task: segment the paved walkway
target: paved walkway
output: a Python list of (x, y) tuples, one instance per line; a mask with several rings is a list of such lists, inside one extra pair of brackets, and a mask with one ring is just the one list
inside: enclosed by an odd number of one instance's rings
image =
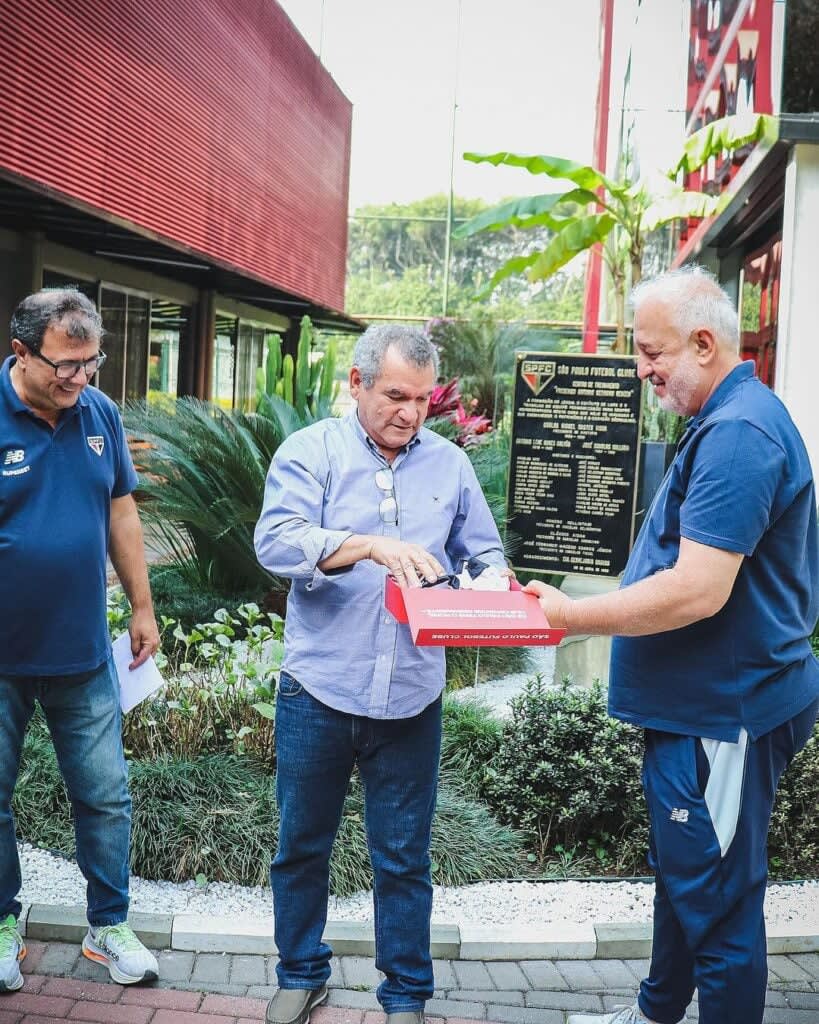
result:
[[(76, 1024), (253, 1024), (264, 1019), (264, 1009), (275, 984), (275, 958), (254, 955), (198, 954), (169, 951), (159, 952), (160, 980), (156, 985), (123, 987), (111, 983), (105, 970), (82, 957), (78, 944), (29, 942), (24, 968), (27, 983), (21, 991), (0, 996), (0, 1024), (51, 1024), (55, 1021), (72, 1021)], [(565, 961), (441, 961), (435, 961), (436, 995), (427, 1006), (429, 1024), (459, 1024), (476, 1020), (506, 1024), (563, 1024), (568, 1011), (601, 1012), (619, 1003), (630, 1003), (647, 962), (624, 960)], [(765, 1024), (819, 1024), (819, 953), (772, 957)], [(342, 957), (335, 960), (329, 1003), (313, 1013), (312, 1024), (383, 1024), (374, 993), (379, 977), (370, 958)], [(696, 1005), (689, 1009), (689, 1020), (696, 1020)]]

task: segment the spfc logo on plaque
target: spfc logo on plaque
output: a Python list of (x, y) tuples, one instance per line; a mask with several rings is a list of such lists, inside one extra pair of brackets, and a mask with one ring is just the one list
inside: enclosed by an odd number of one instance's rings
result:
[(540, 360), (524, 360), (521, 369), (521, 376), (535, 396), (539, 395), (548, 384), (555, 378), (555, 362)]

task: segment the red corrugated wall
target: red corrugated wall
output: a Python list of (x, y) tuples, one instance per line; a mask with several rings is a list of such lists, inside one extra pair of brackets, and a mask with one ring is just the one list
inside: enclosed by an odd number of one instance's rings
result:
[(279, 6), (267, 0), (0, 0), (0, 167), (267, 282), (337, 310), (343, 309), (351, 106)]

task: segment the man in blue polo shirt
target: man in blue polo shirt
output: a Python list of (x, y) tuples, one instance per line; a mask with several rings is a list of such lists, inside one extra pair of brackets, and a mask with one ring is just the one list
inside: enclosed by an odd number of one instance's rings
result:
[(642, 984), (636, 1004), (604, 1016), (572, 1015), (568, 1024), (677, 1024), (697, 988), (700, 1024), (761, 1024), (767, 977), (763, 907), (767, 874), (766, 838), (776, 788), (785, 767), (811, 736), (819, 708), (819, 668), (808, 639), (819, 616), (819, 543), (814, 482), (805, 446), (783, 404), (754, 376), (752, 364), (739, 360), (737, 312), (730, 300), (708, 273), (684, 268), (639, 285), (633, 296), (637, 375), (650, 383), (666, 409), (691, 417), (676, 456), (648, 513), (617, 593), (575, 600), (539, 583), (529, 584), (551, 622), (572, 632), (613, 635), (609, 696), (610, 714), (645, 728), (644, 788), (651, 821), (649, 860), (656, 878), (653, 952), (649, 974)]
[(127, 923), (131, 807), (122, 745), (118, 682), (111, 661), (106, 615), (106, 559), (109, 554), (133, 608), (130, 630), (134, 669), (156, 651), (159, 639), (151, 601), (139, 518), (131, 492), (138, 485), (116, 404), (88, 383), (106, 359), (100, 348), (103, 327), (94, 304), (75, 289), (42, 290), (20, 302), (11, 321), (12, 354), (0, 367), (0, 615), (4, 626), (0, 652), (0, 992), (14, 991), (24, 985), (18, 964), (27, 951), (17, 928), (21, 875), (11, 805), (25, 730), (38, 700), (46, 718), (73, 808), (78, 863), (87, 881), (89, 932), (83, 942), (84, 955), (107, 966), (112, 979), (123, 984), (158, 978), (157, 960), (138, 940)]

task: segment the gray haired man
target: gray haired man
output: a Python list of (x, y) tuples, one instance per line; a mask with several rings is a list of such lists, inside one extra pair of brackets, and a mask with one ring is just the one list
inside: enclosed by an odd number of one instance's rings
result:
[(478, 555), (486, 562), (505, 569), (501, 540), (468, 458), (460, 448), (423, 427), (437, 374), (437, 352), (421, 331), (406, 327), (370, 327), (357, 342), (349, 387), (358, 409), (342, 419), (327, 419), (292, 435), (277, 451), (268, 476), (263, 509), (256, 531), (256, 553), (267, 570), (292, 579), (286, 619), (284, 663), (278, 690), (276, 726), (277, 790), (281, 819), (278, 851), (271, 867), (279, 989), (267, 1008), (267, 1024), (304, 1024), (312, 1008), (326, 998), (332, 950), (322, 938), (327, 912), (329, 861), (351, 772), (357, 764), (364, 787), (366, 828), (374, 876), (376, 967), (386, 975), (377, 992), (389, 1024), (418, 1024), (434, 987), (429, 945), (432, 890), (429, 853), (441, 734), (441, 695), (444, 685), (444, 651), (439, 648), (415, 648), (406, 625), (398, 625), (382, 606), (387, 572), (409, 587), (453, 571), (462, 559)]

